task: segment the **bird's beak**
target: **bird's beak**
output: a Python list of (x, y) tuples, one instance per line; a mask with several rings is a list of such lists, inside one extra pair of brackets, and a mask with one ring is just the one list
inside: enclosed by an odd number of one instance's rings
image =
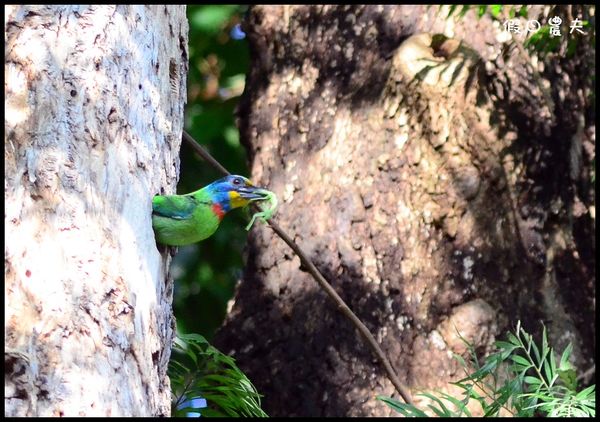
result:
[(237, 189), (237, 193), (241, 196), (240, 197), (249, 201), (254, 201), (263, 200), (267, 199), (268, 195), (271, 192), (263, 188), (251, 186), (245, 186)]

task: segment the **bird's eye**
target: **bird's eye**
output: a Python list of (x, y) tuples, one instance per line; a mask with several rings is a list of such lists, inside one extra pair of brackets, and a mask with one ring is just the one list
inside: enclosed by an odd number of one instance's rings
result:
[(241, 185), (242, 183), (242, 179), (238, 178), (236, 178), (233, 180), (233, 184), (236, 185)]

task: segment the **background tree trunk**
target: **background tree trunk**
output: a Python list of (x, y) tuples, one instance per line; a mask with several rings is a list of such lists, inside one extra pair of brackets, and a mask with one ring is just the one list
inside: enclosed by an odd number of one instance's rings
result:
[[(446, 19), (448, 11), (426, 6), (267, 6), (251, 8), (245, 28), (251, 48), (252, 64), (239, 114), (241, 135), (251, 153), (253, 181), (274, 190), (282, 200), (277, 217), (340, 294), (377, 337), (401, 377), (414, 389), (441, 388), (464, 373), (449, 352), (465, 353), (456, 329), (482, 353), (520, 318), (529, 332), (541, 332), (540, 320), (549, 326), (551, 341), (561, 351), (568, 340), (575, 344), (575, 365), (586, 370), (594, 354), (594, 199), (589, 170), (595, 142), (592, 101), (593, 45), (582, 37), (574, 60), (555, 56), (541, 75), (551, 80), (553, 104), (548, 104), (530, 69), (531, 60), (503, 37), (502, 28), (486, 17), (478, 21), (473, 11), (457, 21)], [(271, 415), (384, 415), (392, 413), (374, 396), (394, 394), (392, 385), (351, 324), (342, 317), (312, 279), (299, 268), (299, 259), (264, 225), (250, 234), (248, 264), (231, 313), (215, 344), (233, 355), (264, 397), (265, 410)], [(568, 10), (576, 17), (582, 9)]]
[(166, 372), (175, 329), (171, 310), (172, 281), (167, 278), (168, 259), (157, 252), (151, 225), (151, 197), (158, 192), (174, 192), (179, 168), (178, 153), (181, 139), (187, 67), (187, 22), (184, 7), (102, 6), (7, 6), (5, 25), (5, 84), (6, 106), (5, 135), (5, 300), (5, 416), (170, 415), (170, 384)]

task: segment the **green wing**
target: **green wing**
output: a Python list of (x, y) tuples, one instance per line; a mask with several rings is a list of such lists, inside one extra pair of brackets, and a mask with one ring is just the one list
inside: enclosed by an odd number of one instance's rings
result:
[(205, 194), (201, 191), (185, 195), (159, 195), (154, 197), (152, 203), (153, 207), (152, 222), (157, 242), (167, 245), (180, 246), (198, 242), (212, 235), (218, 228), (220, 221), (219, 217), (211, 210), (212, 202), (201, 195)]
[(199, 202), (196, 198), (192, 196), (170, 195), (164, 196), (158, 195), (153, 198), (152, 207), (153, 205), (153, 214), (159, 216), (179, 220), (183, 220), (191, 218), (195, 209), (198, 206)]

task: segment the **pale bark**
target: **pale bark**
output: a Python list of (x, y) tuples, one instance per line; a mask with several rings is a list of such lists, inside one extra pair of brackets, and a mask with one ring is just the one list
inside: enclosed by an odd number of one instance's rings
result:
[(188, 25), (182, 6), (7, 6), (5, 22), (5, 229), (5, 416), (73, 416), (170, 415), (170, 384), (166, 372), (173, 338), (172, 283), (167, 274), (168, 259), (158, 254), (151, 225), (151, 197), (158, 192), (174, 192), (179, 170), (179, 152), (186, 90)]

